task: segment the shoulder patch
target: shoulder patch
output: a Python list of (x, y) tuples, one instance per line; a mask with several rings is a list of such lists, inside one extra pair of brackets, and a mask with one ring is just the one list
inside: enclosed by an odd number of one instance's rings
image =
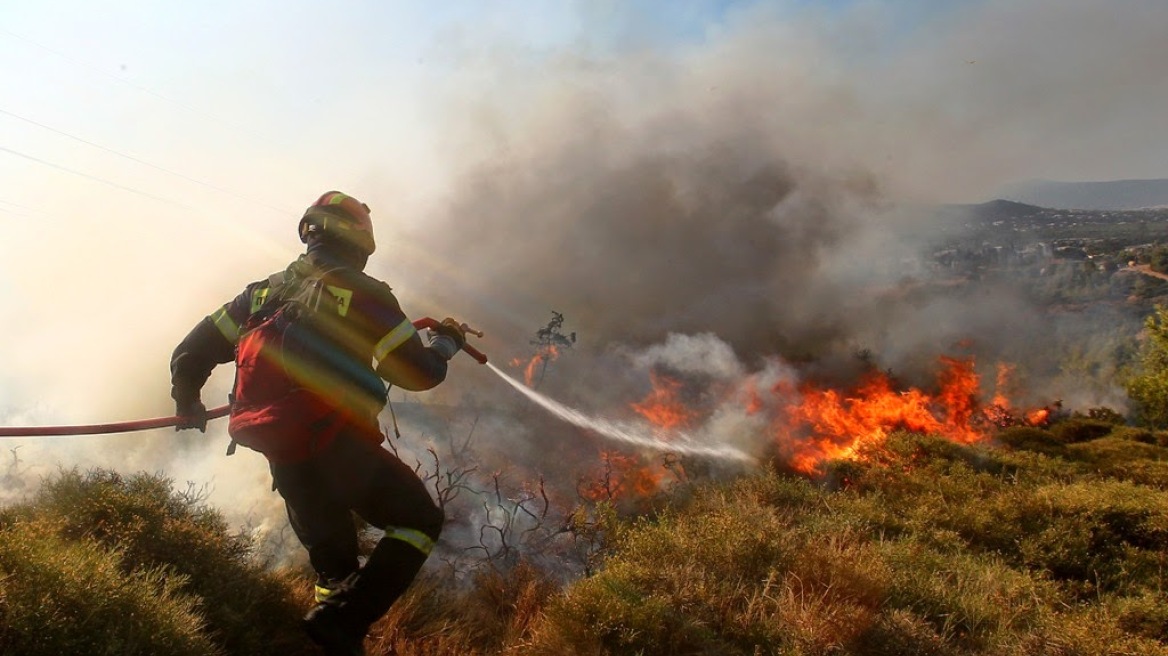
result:
[(332, 285), (326, 285), (326, 290), (332, 295), (336, 302), (336, 308), (338, 315), (342, 317), (346, 316), (352, 299), (353, 291), (348, 289)]

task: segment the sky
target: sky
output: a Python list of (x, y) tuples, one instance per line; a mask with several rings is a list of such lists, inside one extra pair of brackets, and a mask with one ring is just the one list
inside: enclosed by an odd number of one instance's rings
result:
[[(960, 327), (1008, 331), (939, 304), (926, 310), (939, 338), (888, 329), (907, 315), (871, 305), (862, 291), (879, 276), (862, 266), (875, 254), (899, 256), (897, 204), (988, 201), (1000, 187), (1026, 179), (1091, 180), (1168, 177), (1168, 5), (1161, 0), (770, 1), (376, 2), (367, 0), (164, 3), (137, 1), (6, 0), (0, 10), (0, 298), (9, 309), (0, 316), (0, 421), (10, 425), (102, 422), (171, 414), (167, 366), (172, 348), (202, 316), (301, 252), (295, 232), (300, 213), (320, 192), (340, 188), (371, 205), (380, 247), (368, 270), (391, 283), (411, 314), (453, 314), (489, 329), (482, 348), (504, 361), (527, 350), (527, 333), (561, 309), (604, 346), (651, 347), (673, 333), (715, 333), (742, 355), (875, 338), (900, 354), (955, 337)], [(230, 481), (260, 489), (267, 484), (262, 466), (224, 462), (225, 435), (217, 427), (205, 438), (156, 432), (143, 436), (9, 443), (15, 468), (78, 462), (161, 469), (181, 479)], [(226, 397), (231, 374), (220, 369), (207, 390), (209, 406)]]

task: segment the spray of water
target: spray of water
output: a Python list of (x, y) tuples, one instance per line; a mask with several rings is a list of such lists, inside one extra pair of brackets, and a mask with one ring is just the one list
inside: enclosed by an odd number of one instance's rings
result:
[(590, 416), (560, 403), (527, 387), (488, 362), (488, 367), (506, 382), (530, 400), (562, 420), (613, 440), (654, 450), (672, 452), (684, 455), (750, 462), (754, 462), (755, 458), (743, 451), (729, 446), (701, 446), (687, 433), (675, 431), (666, 432), (659, 429), (646, 430), (645, 426), (627, 422), (621, 422)]

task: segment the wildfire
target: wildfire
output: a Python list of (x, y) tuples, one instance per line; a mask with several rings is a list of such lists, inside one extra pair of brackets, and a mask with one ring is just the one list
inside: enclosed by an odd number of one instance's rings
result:
[(533, 388), (538, 384), (537, 375), (548, 363), (557, 359), (561, 353), (555, 345), (548, 344), (546, 345), (541, 345), (536, 354), (525, 364), (521, 358), (515, 358), (509, 363), (514, 367), (524, 366), (524, 382), (529, 388)]
[[(649, 496), (659, 490), (670, 481), (675, 479), (680, 466), (676, 461), (668, 458), (662, 462), (648, 462), (644, 456), (624, 454), (606, 450), (601, 452), (602, 471), (592, 479), (591, 483), (583, 487), (580, 494), (594, 501), (619, 499), (631, 496), (638, 498)], [(631, 409), (662, 430), (663, 435), (667, 436), (671, 431), (691, 427), (700, 416), (699, 412), (686, 406), (679, 398), (683, 386), (682, 382), (651, 372), (650, 379), (652, 389), (643, 400), (629, 405)]]
[[(972, 358), (939, 357), (935, 388), (899, 388), (888, 375), (875, 370), (849, 390), (832, 389), (808, 383), (798, 385), (787, 380), (765, 385), (758, 376), (731, 383), (733, 389), (723, 400), (748, 416), (759, 417), (773, 441), (779, 458), (794, 470), (811, 475), (821, 474), (825, 461), (860, 458), (864, 452), (880, 447), (892, 433), (901, 430), (941, 436), (966, 445), (987, 439), (994, 430), (1015, 425), (1043, 425), (1051, 419), (1051, 407), (1022, 412), (1012, 410), (1008, 396), (1015, 367), (1004, 364), (997, 366), (993, 392), (988, 404), (981, 402), (981, 381)], [(644, 496), (655, 492), (678, 474), (668, 464), (652, 463), (648, 458), (605, 451), (601, 454), (603, 474), (581, 494), (593, 499), (610, 499), (631, 495)], [(652, 391), (642, 400), (629, 405), (632, 410), (667, 433), (700, 430), (706, 413), (683, 402), (684, 382), (651, 373)]]
[(1051, 408), (1047, 407), (1041, 408), (1029, 411), (1025, 415), (1026, 423), (1031, 426), (1045, 426), (1051, 421), (1052, 413)]
[(668, 481), (670, 474), (663, 466), (651, 466), (644, 462), (642, 457), (610, 451), (601, 451), (602, 470), (591, 481), (580, 490), (581, 495), (593, 501), (609, 501), (631, 497), (636, 498), (643, 498), (653, 495)]
[(643, 401), (631, 405), (632, 409), (656, 426), (666, 430), (685, 428), (691, 425), (699, 413), (685, 406), (678, 398), (678, 393), (682, 387), (682, 383), (651, 372), (650, 377), (653, 390)]
[(963, 443), (972, 443), (985, 437), (978, 425), (976, 398), (980, 382), (972, 361), (943, 357), (938, 393), (931, 395), (917, 388), (895, 391), (888, 376), (880, 373), (870, 374), (853, 393), (846, 396), (835, 390), (826, 390), (807, 385), (798, 390), (799, 399), (772, 420), (771, 428), (780, 452), (795, 470), (810, 474), (819, 473), (821, 464), (826, 460), (854, 458), (862, 447), (879, 446), (893, 431), (902, 430), (941, 435)]

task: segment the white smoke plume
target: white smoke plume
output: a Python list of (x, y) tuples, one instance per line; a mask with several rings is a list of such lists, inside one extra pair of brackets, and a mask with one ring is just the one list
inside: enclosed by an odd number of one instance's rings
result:
[[(988, 0), (903, 25), (889, 3), (863, 2), (833, 15), (763, 2), (742, 4), (695, 39), (681, 44), (647, 40), (644, 19), (611, 3), (581, 3), (581, 39), (535, 50), (467, 28), (443, 33), (417, 115), (399, 110), (396, 88), (371, 61), (350, 73), (361, 85), (329, 87), (328, 120), (302, 125), (240, 102), (241, 122), (276, 130), (275, 141), (213, 139), (195, 132), (173, 136), (190, 173), (239, 180), (248, 196), (289, 211), (262, 209), (97, 155), (72, 165), (131, 185), (168, 203), (88, 181), (15, 176), (38, 204), (5, 205), (1, 290), (17, 312), (3, 313), (0, 418), (6, 424), (92, 422), (171, 414), (166, 366), (171, 349), (194, 322), (254, 280), (282, 267), (300, 249), (292, 230), (300, 208), (326, 188), (341, 187), (373, 206), (380, 247), (369, 272), (388, 280), (412, 315), (457, 316), (488, 332), (479, 345), (498, 363), (530, 355), (529, 337), (553, 309), (564, 313), (581, 340), (552, 367), (542, 391), (574, 407), (620, 414), (648, 391), (647, 371), (659, 367), (716, 382), (746, 375), (795, 376), (777, 357), (798, 364), (800, 373), (847, 373), (855, 351), (869, 348), (883, 365), (914, 375), (959, 340), (974, 336), (979, 355), (1024, 361), (1029, 343), (1075, 332), (1064, 323), (1051, 327), (1015, 288), (984, 286), (960, 296), (907, 294), (896, 286), (922, 249), (940, 240), (934, 218), (905, 204), (986, 199), (994, 188), (1022, 177), (1105, 178), (1168, 176), (1162, 108), (1168, 105), (1167, 5), (1161, 2), (1099, 3), (1086, 0)], [(210, 500), (241, 517), (254, 512), (266, 527), (283, 520), (261, 459), (251, 454), (222, 458), (227, 439), (221, 421), (206, 436), (158, 432), (134, 436), (5, 442), (23, 484), (4, 487), (9, 501), (61, 464), (165, 471), (178, 480), (210, 481), (216, 490)], [(517, 479), (558, 476), (559, 494), (571, 498), (576, 476), (565, 464), (595, 461), (600, 445), (583, 432), (524, 408), (498, 380), (460, 356), (443, 388), (419, 399), (481, 409), (474, 437), (481, 474), (514, 466)], [(445, 445), (469, 431), (468, 422), (450, 426), (441, 436), (426, 422), (405, 421), (408, 456), (424, 463), (426, 445)], [(715, 440), (738, 446), (758, 420), (708, 401)], [(209, 406), (224, 401), (231, 374), (220, 372), (206, 391)], [(616, 45), (589, 39), (615, 20), (628, 21)], [(418, 119), (416, 131), (385, 117)]]

